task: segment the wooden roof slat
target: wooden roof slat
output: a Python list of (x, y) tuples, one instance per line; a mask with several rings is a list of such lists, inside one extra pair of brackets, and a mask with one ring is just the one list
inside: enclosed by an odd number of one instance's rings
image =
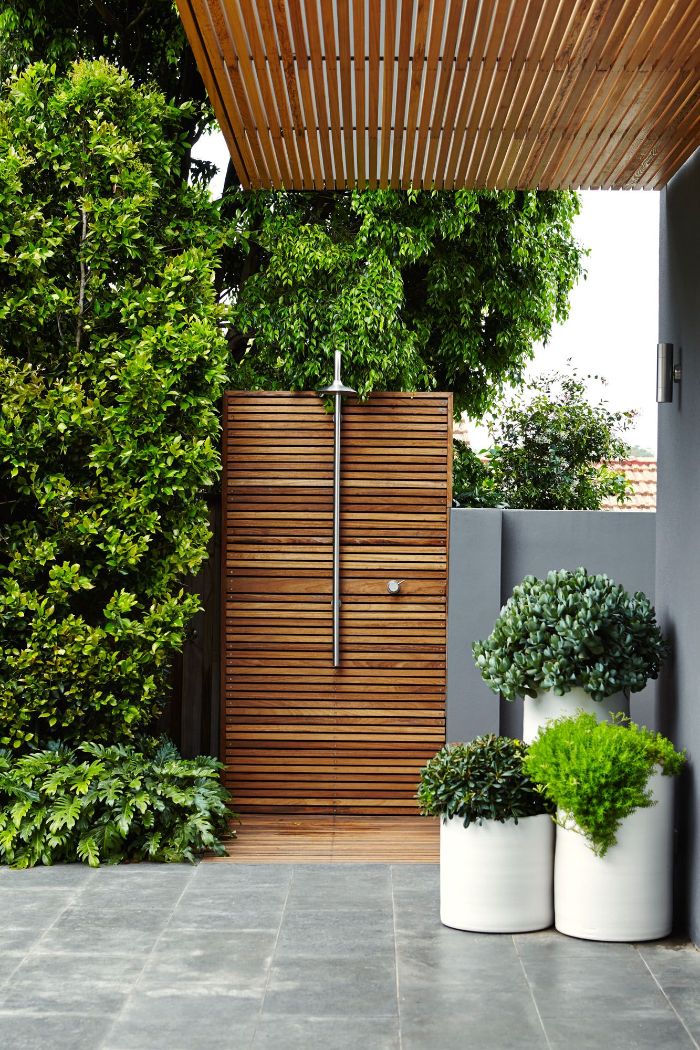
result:
[(244, 187), (346, 188), (351, 186), (512, 187), (606, 186), (651, 188), (672, 175), (700, 142), (695, 103), (700, 91), (700, 0), (351, 0), (177, 0), (188, 36), (240, 178)]
[(414, 146), (417, 129), (418, 109), (425, 70), (424, 65), (429, 25), (430, 0), (417, 0), (417, 13), (412, 45), (410, 83), (402, 165), (402, 184), (404, 188), (409, 188), (411, 184), (413, 166)]
[(392, 144), (392, 139), (396, 146), (397, 141), (396, 136), (391, 134), (394, 93), (395, 69), (395, 41), (397, 10), (396, 0), (385, 0), (384, 9), (384, 18), (385, 26), (383, 52), (384, 56), (383, 69), (381, 135), (380, 180), (381, 185), (387, 185), (389, 181), (389, 161)]
[[(323, 36), (322, 49), (327, 87), (331, 125), (330, 129), (334, 162), (335, 185), (341, 188), (345, 187), (346, 158), (344, 159), (341, 135), (342, 126), (340, 108), (340, 98), (338, 82), (338, 44), (336, 37), (333, 5), (321, 0), (320, 7), (320, 28)], [(314, 6), (312, 0), (307, 5), (307, 9)]]
[[(447, 0), (433, 0), (429, 33), (429, 43), (422, 87), (422, 97), (418, 119), (418, 133), (415, 146), (413, 172), (411, 180), (414, 185), (423, 185), (424, 181), (423, 175), (426, 159), (425, 155), (428, 136), (431, 128), (431, 121), (435, 100), (436, 87), (439, 69)], [(433, 181), (428, 174), (425, 179), (428, 186)]]
[[(264, 42), (260, 38), (256, 16), (251, 0), (239, 0), (240, 22), (246, 34), (253, 64), (256, 70), (261, 101), (269, 122), (276, 154), (288, 186), (301, 186), (303, 181), (294, 138), (286, 88), (279, 73), (279, 67), (273, 56), (267, 62)], [(264, 19), (265, 0), (261, 0), (258, 9)], [(311, 179), (310, 168), (307, 164), (304, 177)], [(290, 83), (292, 90), (295, 83), (293, 78)], [(269, 24), (268, 33), (273, 28)], [(273, 68), (278, 76), (273, 75)]]
[(379, 118), (380, 46), (381, 0), (369, 0), (369, 45), (368, 50), (369, 62), (368, 123), (369, 165), (369, 187), (373, 189), (378, 186), (378, 134)]
[(463, 11), (461, 4), (452, 2), (448, 5), (446, 19), (445, 38), (440, 63), (432, 121), (425, 164), (426, 183), (431, 175), (434, 183), (437, 174), (435, 162), (444, 124), (448, 94), (457, 62), (457, 49), (459, 29)]
[(194, 14), (189, 0), (182, 0), (180, 14), (207, 92), (218, 115), (219, 123), (235, 167), (238, 174), (244, 184), (252, 184), (254, 180), (254, 166), (250, 155), (245, 159), (247, 151), (242, 128), (238, 137), (234, 130), (235, 120), (230, 111), (235, 109), (232, 99), (228, 100), (222, 95), (202, 33), (202, 27)]
[(509, 75), (511, 71), (511, 61), (508, 56), (514, 54), (527, 9), (521, 4), (514, 4), (504, 26), (504, 35), (498, 45), (495, 58), (496, 70), (488, 102), (484, 110), (483, 124), (488, 137), (487, 142), (495, 143), (495, 149), (484, 148), (481, 153), (475, 179), (475, 185), (493, 186), (493, 180), (489, 177), (494, 157), (499, 153), (500, 140), (506, 138), (505, 125), (512, 98), (509, 81)]
[[(457, 129), (464, 128), (462, 139), (462, 149), (467, 150), (469, 135), (468, 120), (473, 108), (474, 96), (482, 71), (482, 62), (491, 23), (491, 12), (486, 5), (479, 5), (476, 11), (476, 22), (471, 26), (465, 26), (465, 30), (472, 29), (467, 42), (468, 48), (465, 65), (465, 75), (461, 88), (461, 96), (456, 96), (459, 104), (453, 124)], [(450, 145), (449, 138), (446, 143), (449, 150), (449, 156), (445, 155), (446, 166), (445, 173), (445, 188), (452, 188), (459, 159), (461, 155), (459, 136), (454, 135)], [(473, 44), (469, 45), (473, 34)], [(441, 147), (440, 158), (443, 152)]]
[(260, 0), (257, 6), (264, 36), (271, 38), (275, 34), (278, 41), (278, 60), (270, 59), (271, 74), (275, 91), (285, 98), (291, 121), (291, 127), (306, 184), (314, 184), (321, 166), (316, 129), (316, 116), (310, 86), (306, 48), (293, 48), (286, 7), (281, 5), (278, 0)]
[(366, 71), (365, 48), (365, 4), (363, 0), (353, 2), (353, 40), (354, 44), (353, 65), (355, 81), (356, 133), (356, 150), (357, 158), (358, 186), (363, 187), (367, 185), (366, 153), (365, 146), (366, 127), (365, 76)]
[[(308, 38), (309, 67), (311, 80), (310, 87), (315, 103), (318, 116), (318, 131), (323, 159), (322, 183), (324, 187), (334, 187), (334, 165), (330, 135), (331, 119), (326, 89), (320, 32), (316, 4), (307, 4), (306, 0), (287, 0), (294, 33), (294, 44), (297, 55), (307, 55), (307, 45), (304, 39), (304, 27)], [(283, 10), (285, 0), (275, 0)]]
[(260, 88), (255, 68), (249, 56), (249, 50), (236, 0), (209, 0), (208, 5), (233, 85), (238, 89), (242, 116), (247, 129), (253, 136), (251, 141), (253, 148), (256, 141), (269, 178), (283, 182), (286, 168), (285, 159), (277, 155), (285, 153), (283, 149), (275, 149), (269, 121), (275, 118), (265, 112), (260, 97)]
[(345, 154), (345, 165), (346, 179), (349, 185), (354, 185), (357, 181), (357, 176), (355, 160), (355, 123), (352, 96), (352, 79), (349, 0), (337, 0), (338, 36), (338, 44), (342, 107), (342, 123)]

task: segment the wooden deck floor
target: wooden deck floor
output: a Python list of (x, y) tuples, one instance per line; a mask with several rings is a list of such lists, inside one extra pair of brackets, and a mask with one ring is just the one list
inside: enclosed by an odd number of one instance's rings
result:
[(242, 817), (242, 823), (236, 827), (236, 836), (227, 843), (228, 851), (225, 857), (208, 859), (216, 863), (290, 863), (307, 864), (380, 863), (439, 863), (439, 822), (437, 818), (406, 817), (256, 816)]

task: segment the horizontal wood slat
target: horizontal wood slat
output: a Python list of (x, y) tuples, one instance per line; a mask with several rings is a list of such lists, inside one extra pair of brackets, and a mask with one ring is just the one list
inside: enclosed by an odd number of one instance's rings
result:
[[(227, 782), (242, 813), (414, 814), (417, 771), (445, 740), (447, 558), (451, 456), (451, 399), (446, 395), (375, 395), (365, 404), (349, 400), (344, 409), (341, 561), (343, 666), (332, 667), (332, 489), (333, 421), (315, 394), (229, 392), (224, 401), (222, 744)], [(387, 593), (388, 578), (403, 580), (399, 596)]]
[[(661, 188), (700, 144), (700, 107), (697, 88), (700, 59), (700, 0), (490, 0), (489, 4), (454, 0), (292, 0), (287, 4), (247, 0), (177, 0), (185, 29), (243, 186), (306, 189), (390, 186), (394, 188), (529, 187)], [(265, 404), (263, 394), (246, 403), (248, 416)], [(386, 408), (405, 409), (397, 397)], [(300, 405), (288, 396), (283, 406)]]
[(437, 864), (439, 860), (439, 823), (436, 818), (398, 817), (384, 815), (381, 819), (344, 815), (340, 816), (246, 816), (239, 825), (234, 825), (235, 837), (227, 840), (227, 855), (221, 858), (207, 857), (207, 863), (316, 863), (325, 864), (362, 863), (403, 864), (428, 863)]

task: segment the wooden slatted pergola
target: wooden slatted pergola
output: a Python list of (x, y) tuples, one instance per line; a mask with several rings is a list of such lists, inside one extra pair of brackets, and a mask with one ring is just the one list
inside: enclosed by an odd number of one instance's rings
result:
[(180, 13), (243, 187), (250, 188), (436, 187), (658, 188), (664, 185), (700, 143), (700, 0), (178, 0)]

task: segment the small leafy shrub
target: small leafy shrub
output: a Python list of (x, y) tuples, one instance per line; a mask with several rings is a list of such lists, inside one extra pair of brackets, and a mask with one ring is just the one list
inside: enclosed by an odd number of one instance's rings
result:
[(559, 810), (559, 823), (568, 828), (574, 822), (596, 854), (602, 856), (614, 845), (621, 821), (639, 808), (646, 808), (654, 804), (647, 786), (654, 767), (658, 764), (665, 775), (677, 775), (685, 763), (685, 752), (677, 752), (668, 739), (620, 716), (609, 722), (598, 723), (594, 715), (581, 712), (577, 717), (560, 719), (549, 724), (530, 746), (523, 763), (525, 771)]
[(546, 799), (524, 772), (523, 761), (527, 748), (521, 741), (492, 734), (478, 737), (468, 743), (447, 744), (421, 770), (417, 796), (422, 815), (442, 815), (445, 820), (455, 816), (462, 818), (465, 828), (474, 822), (481, 824), (486, 820), (506, 821), (543, 813), (552, 809)]
[(657, 624), (653, 607), (643, 593), (637, 592), (632, 596), (607, 576), (590, 574), (583, 567), (574, 571), (562, 570), (550, 572), (544, 580), (527, 575), (502, 609), (489, 638), (475, 642), (472, 649), (478, 669), (488, 686), (508, 700), (526, 696), (533, 697), (541, 690), (552, 690), (559, 696), (580, 686), (596, 701), (621, 691), (627, 694), (643, 689), (648, 679), (656, 679), (668, 649)]
[(129, 861), (193, 862), (197, 854), (207, 850), (221, 855), (225, 850), (220, 838), (233, 814), (228, 807), (229, 794), (219, 781), (221, 762), (206, 756), (185, 760), (170, 742), (153, 743), (142, 752), (129, 745), (106, 746), (86, 741), (73, 750), (61, 744), (21, 756), (5, 750), (0, 753), (0, 861), (17, 868), (80, 860), (92, 866)]

